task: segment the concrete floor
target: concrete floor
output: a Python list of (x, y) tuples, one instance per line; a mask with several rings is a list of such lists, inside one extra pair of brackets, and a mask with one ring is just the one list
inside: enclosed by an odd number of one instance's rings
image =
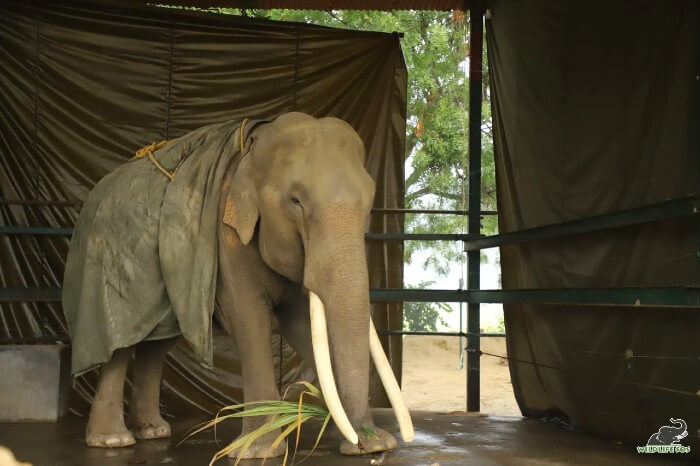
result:
[[(341, 457), (332, 443), (323, 443), (304, 464), (308, 466), (329, 465), (369, 465), (372, 459), (381, 459), (386, 466), (403, 465), (539, 465), (664, 465), (681, 464), (680, 459), (669, 455), (639, 455), (634, 448), (571, 431), (535, 420), (511, 417), (490, 417), (428, 412), (413, 412), (413, 419), (416, 430), (416, 439), (411, 445), (399, 443), (399, 447), (382, 458), (378, 455), (362, 457)], [(32, 462), (36, 466), (111, 465), (152, 465), (159, 464), (189, 466), (206, 465), (218, 447), (211, 432), (199, 434), (176, 446), (188, 429), (198, 423), (197, 419), (176, 422), (173, 426), (174, 434), (172, 440), (139, 441), (135, 446), (111, 450), (86, 447), (83, 440), (85, 419), (70, 417), (55, 423), (0, 423), (0, 445), (8, 446), (20, 460)], [(239, 426), (234, 422), (227, 426), (219, 428), (217, 434), (219, 439), (233, 439)], [(391, 410), (376, 410), (376, 423), (381, 426), (393, 425)], [(302, 454), (313, 444), (313, 427), (307, 429), (301, 446)], [(234, 465), (234, 460), (219, 460), (218, 465)], [(241, 461), (241, 465), (259, 465), (261, 461)], [(264, 464), (272, 466), (281, 464), (281, 460), (269, 460)], [(387, 429), (397, 435), (397, 429)]]

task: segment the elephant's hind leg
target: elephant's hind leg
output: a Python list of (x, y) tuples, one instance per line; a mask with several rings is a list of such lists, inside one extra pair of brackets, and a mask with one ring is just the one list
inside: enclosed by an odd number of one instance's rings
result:
[(170, 424), (162, 418), (160, 411), (160, 391), (163, 368), (163, 364), (167, 353), (175, 342), (176, 338), (148, 341), (140, 342), (136, 347), (136, 354), (133, 373), (133, 382), (127, 423), (135, 438), (140, 439), (154, 439), (170, 437), (171, 433)]
[(103, 365), (101, 370), (94, 400), (92, 404), (86, 431), (86, 442), (88, 446), (113, 448), (132, 445), (136, 442), (133, 434), (127, 429), (124, 421), (123, 400), (124, 381), (131, 353), (131, 348), (124, 348), (114, 352), (110, 361)]

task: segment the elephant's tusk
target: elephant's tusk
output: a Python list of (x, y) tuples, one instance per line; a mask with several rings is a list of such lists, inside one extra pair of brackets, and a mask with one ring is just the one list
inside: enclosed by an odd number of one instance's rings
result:
[(339, 397), (332, 370), (324, 305), (316, 294), (309, 290), (310, 315), (312, 344), (315, 363), (320, 386), (326, 404), (335, 424), (346, 439), (353, 444), (358, 444), (358, 436), (351, 424), (343, 408)]
[(410, 414), (404, 399), (402, 393), (380, 341), (371, 317), (370, 320), (370, 333), (369, 337), (370, 351), (373, 362), (382, 382), (398, 422), (402, 437), (405, 442), (412, 442), (414, 438), (414, 430)]

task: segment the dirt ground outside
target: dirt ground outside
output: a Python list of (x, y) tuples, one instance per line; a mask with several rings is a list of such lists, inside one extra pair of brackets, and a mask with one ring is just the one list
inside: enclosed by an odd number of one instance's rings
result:
[[(403, 370), (402, 387), (409, 409), (449, 412), (466, 410), (466, 369), (459, 369), (459, 337), (424, 336), (406, 335), (403, 341)], [(488, 414), (514, 416), (522, 416), (514, 397), (507, 360), (483, 354), (481, 358), (481, 412)], [(481, 343), (482, 350), (491, 354), (506, 355), (505, 338), (482, 338)]]

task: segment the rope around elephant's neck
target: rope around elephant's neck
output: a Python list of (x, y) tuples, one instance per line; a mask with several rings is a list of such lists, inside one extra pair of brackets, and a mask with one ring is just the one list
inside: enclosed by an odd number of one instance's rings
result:
[(166, 146), (170, 141), (164, 140), (157, 143), (153, 143), (142, 148), (136, 151), (134, 157), (130, 160), (140, 159), (146, 156), (149, 158), (155, 167), (171, 180), (174, 179), (175, 174), (179, 165), (172, 173), (166, 170), (158, 161), (153, 154), (153, 152), (161, 148)]
[[(172, 172), (170, 172), (160, 164), (160, 163), (154, 156), (153, 152), (163, 148), (173, 140), (163, 140), (159, 142), (154, 142), (137, 150), (131, 160), (135, 160), (143, 158), (147, 156), (149, 159), (157, 169), (172, 181), (175, 177), (178, 170), (186, 158), (184, 156)], [(246, 117), (241, 123), (239, 129), (240, 141), (239, 145), (241, 154), (245, 153), (245, 127), (250, 120)]]

